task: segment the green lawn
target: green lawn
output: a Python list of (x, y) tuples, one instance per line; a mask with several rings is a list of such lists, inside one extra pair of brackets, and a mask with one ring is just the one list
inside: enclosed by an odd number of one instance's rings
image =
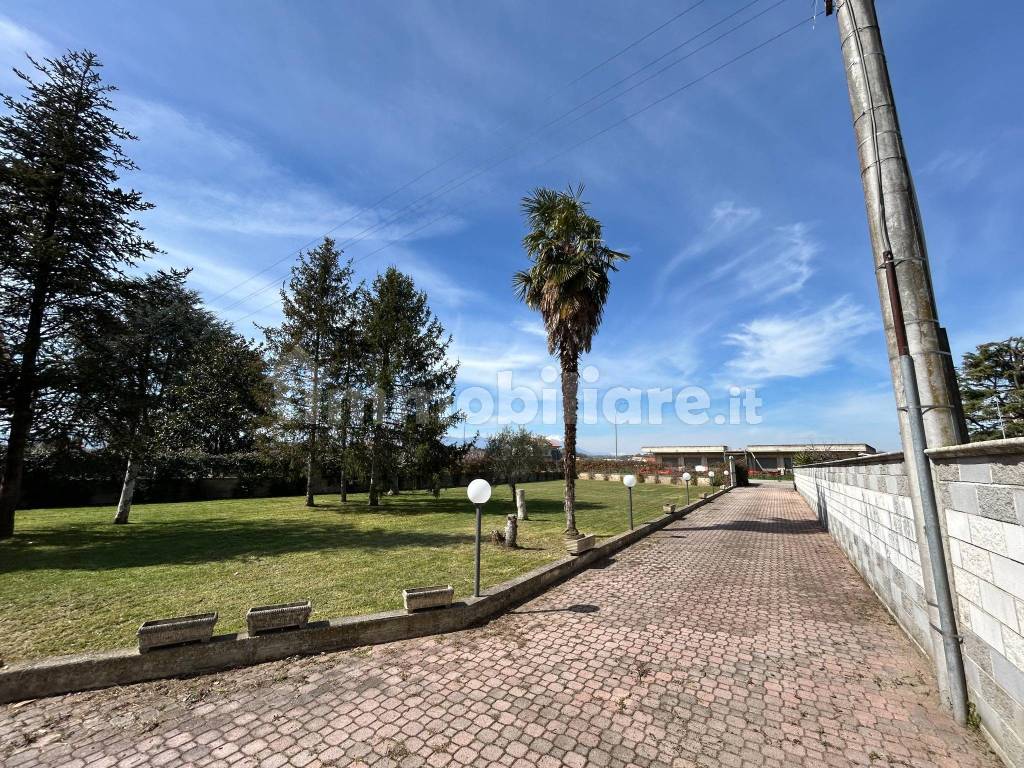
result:
[[(243, 629), (245, 611), (252, 606), (305, 599), (313, 600), (314, 620), (401, 608), (401, 588), (451, 582), (458, 596), (471, 595), (474, 517), (463, 487), (447, 490), (439, 500), (419, 491), (385, 498), (379, 511), (369, 511), (361, 494), (342, 506), (335, 497), (319, 496), (316, 508), (306, 508), (301, 497), (136, 505), (129, 526), (112, 526), (112, 507), (33, 510), (18, 513), (16, 536), (0, 543), (0, 659), (5, 661), (134, 645), (136, 630), (143, 620), (215, 610), (220, 614), (217, 632)], [(525, 484), (530, 520), (520, 523), (520, 551), (505, 551), (485, 541), (490, 531), (504, 526), (504, 516), (513, 509), (508, 487), (496, 487), (484, 513), (483, 586), (498, 583), (563, 556), (562, 482)], [(626, 489), (619, 483), (581, 480), (576, 487), (579, 530), (606, 538), (627, 528)], [(634, 489), (634, 512), (637, 523), (659, 517), (663, 502), (682, 502), (680, 487), (642, 484)]]

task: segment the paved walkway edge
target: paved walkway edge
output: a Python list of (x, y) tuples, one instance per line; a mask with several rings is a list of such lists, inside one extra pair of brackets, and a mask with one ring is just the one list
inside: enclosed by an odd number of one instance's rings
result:
[(581, 555), (565, 558), (488, 589), (483, 596), (454, 604), (451, 608), (410, 614), (397, 611), (311, 622), (305, 629), (250, 637), (245, 632), (214, 636), (208, 643), (152, 651), (142, 654), (135, 648), (57, 657), (12, 664), (0, 670), (0, 704), (167, 678), (189, 677), (298, 656), (310, 655), (463, 630), (485, 622), (535, 596), (729, 492), (729, 487), (686, 506), (610, 539)]

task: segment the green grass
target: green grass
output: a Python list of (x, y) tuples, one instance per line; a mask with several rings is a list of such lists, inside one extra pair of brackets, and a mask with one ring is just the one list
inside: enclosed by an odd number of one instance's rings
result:
[[(136, 505), (127, 526), (112, 525), (113, 508), (101, 507), (23, 511), (18, 514), (16, 536), (0, 543), (0, 659), (5, 661), (134, 645), (136, 628), (145, 620), (214, 610), (220, 613), (219, 632), (240, 630), (248, 607), (304, 599), (313, 600), (314, 620), (400, 608), (402, 587), (452, 583), (458, 596), (471, 595), (474, 515), (463, 488), (453, 488), (437, 499), (421, 491), (385, 498), (377, 511), (369, 511), (361, 494), (341, 506), (336, 497), (320, 496), (316, 508), (306, 508), (301, 497)], [(497, 487), (484, 512), (483, 586), (499, 583), (563, 556), (562, 482), (525, 484), (530, 520), (520, 523), (520, 551), (503, 550), (486, 540), (514, 507), (507, 486)], [(627, 528), (626, 489), (619, 483), (581, 480), (577, 486), (577, 518), (579, 530), (606, 538)], [(663, 502), (682, 502), (680, 487), (642, 484), (634, 489), (634, 514), (637, 524), (660, 516)]]

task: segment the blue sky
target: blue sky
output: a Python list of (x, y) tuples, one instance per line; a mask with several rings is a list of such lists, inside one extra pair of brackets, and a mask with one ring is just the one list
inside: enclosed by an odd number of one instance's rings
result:
[[(611, 245), (633, 255), (615, 279), (603, 326), (586, 361), (600, 373), (595, 387), (703, 387), (712, 395), (711, 414), (726, 411), (728, 386), (755, 387), (762, 401), (760, 424), (623, 424), (619, 429), (620, 452), (651, 444), (857, 441), (895, 449), (898, 440), (845, 84), (833, 19), (812, 17), (812, 0), (707, 0), (609, 63), (578, 77), (696, 2), (402, 2), (43, 3), (26, 0), (0, 10), (0, 90), (17, 89), (9, 71), (27, 52), (50, 56), (72, 46), (97, 51), (118, 93), (121, 120), (142, 138), (128, 149), (142, 168), (130, 181), (158, 206), (144, 222), (165, 252), (153, 264), (193, 267), (192, 284), (247, 334), (277, 318), (276, 290), (296, 250), (331, 229), (367, 280), (389, 263), (411, 272), (454, 337), (453, 355), (461, 361), (460, 387), (496, 387), (498, 371), (511, 371), (513, 385), (539, 386), (548, 357), (537, 317), (512, 298), (510, 275), (525, 264), (519, 199), (533, 187), (581, 183)], [(1019, 169), (1024, 134), (1017, 77), (1024, 67), (1018, 36), (1024, 11), (1012, 3), (979, 15), (973, 4), (904, 0), (879, 5), (906, 140), (924, 215), (940, 312), (958, 356), (978, 343), (1023, 332), (1024, 287), (1019, 280), (1024, 178)], [(808, 24), (624, 122), (630, 115), (803, 19)], [(582, 449), (610, 453), (613, 427), (602, 419), (579, 429)], [(721, 25), (631, 79), (616, 83), (718, 21)], [(742, 28), (638, 85), (639, 81), (749, 18)], [(466, 182), (409, 210), (404, 207), (450, 181)], [(384, 201), (376, 202), (445, 160), (446, 164)], [(538, 129), (586, 101), (585, 106), (549, 128)], [(561, 426), (536, 424), (538, 432), (558, 433)]]

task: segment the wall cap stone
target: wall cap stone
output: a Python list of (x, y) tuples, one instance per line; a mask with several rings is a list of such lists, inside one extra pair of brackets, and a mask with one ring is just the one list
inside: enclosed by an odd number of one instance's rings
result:
[(1014, 454), (1024, 454), (1024, 438), (1010, 438), (1004, 439), (983, 441), (928, 449), (924, 452), (932, 459), (943, 459), (961, 457), (969, 457)]
[(809, 468), (862, 465), (869, 465), (879, 463), (897, 463), (903, 460), (903, 453), (900, 451), (871, 454), (843, 459), (796, 466), (794, 468), (796, 471)]

